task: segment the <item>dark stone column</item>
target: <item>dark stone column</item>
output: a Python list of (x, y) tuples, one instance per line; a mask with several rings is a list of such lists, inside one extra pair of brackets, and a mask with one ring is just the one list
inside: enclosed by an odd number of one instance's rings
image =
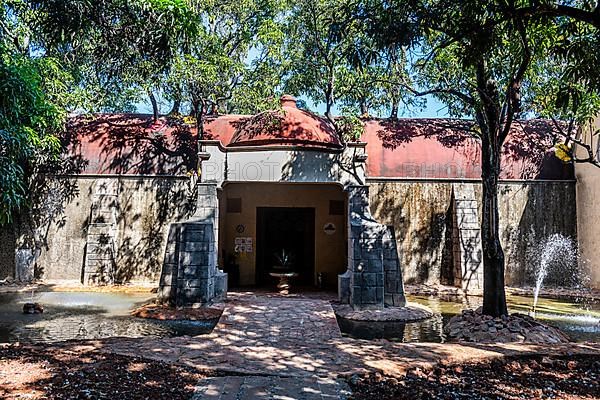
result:
[(395, 242), (394, 232), (386, 226), (379, 223), (371, 216), (369, 208), (368, 186), (352, 186), (347, 189), (349, 194), (348, 207), (348, 270), (340, 276), (338, 281), (340, 301), (348, 303), (356, 309), (382, 309), (385, 305), (398, 306), (404, 306), (405, 302), (401, 272)]
[(160, 282), (159, 301), (178, 306), (194, 306), (205, 305), (225, 298), (227, 290), (227, 275), (218, 269), (217, 265), (218, 215), (218, 206), (216, 184), (210, 183), (198, 183), (198, 206), (195, 215), (188, 221), (171, 224)]

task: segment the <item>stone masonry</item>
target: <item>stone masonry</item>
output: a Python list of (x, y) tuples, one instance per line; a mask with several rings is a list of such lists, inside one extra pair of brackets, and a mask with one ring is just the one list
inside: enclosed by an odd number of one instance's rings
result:
[(348, 235), (348, 270), (338, 278), (338, 291), (341, 302), (349, 303), (354, 309), (380, 309), (386, 306), (404, 306), (406, 302), (404, 294), (401, 271), (396, 246), (394, 231), (390, 228), (375, 221), (369, 210), (368, 186), (352, 186), (348, 188), (349, 194), (348, 206), (349, 212)]
[(118, 213), (118, 181), (110, 179), (100, 179), (95, 183), (86, 241), (85, 262), (83, 274), (83, 283), (87, 285), (102, 284), (110, 284), (114, 283), (115, 262), (117, 249), (116, 244), (118, 233), (117, 217)]
[(475, 194), (473, 185), (453, 183), (454, 203), (454, 228), (452, 234), (452, 246), (455, 274), (455, 286), (460, 287), (465, 290), (474, 289), (483, 290), (482, 247), (481, 234), (479, 220), (479, 212), (478, 203)]
[(160, 281), (160, 286), (158, 295), (159, 301), (180, 307), (205, 305), (225, 298), (227, 290), (227, 275), (217, 268), (218, 206), (216, 184), (206, 183), (198, 183), (198, 205), (195, 215), (189, 220), (184, 222), (171, 224)]

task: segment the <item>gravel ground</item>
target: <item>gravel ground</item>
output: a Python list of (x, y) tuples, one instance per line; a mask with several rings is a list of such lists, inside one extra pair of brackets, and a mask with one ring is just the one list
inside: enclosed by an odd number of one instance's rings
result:
[(116, 399), (120, 400), (137, 399), (190, 399), (198, 382), (207, 375), (191, 368), (181, 367), (136, 357), (130, 357), (101, 353), (96, 351), (84, 352), (53, 349), (47, 350), (16, 346), (12, 346), (0, 349), (0, 399)]
[(364, 377), (353, 377), (350, 381), (354, 400), (373, 399), (415, 400), (428, 399), (558, 399), (566, 400), (579, 399), (600, 399), (600, 356), (575, 356), (566, 358), (534, 357), (523, 359), (512, 359), (496, 360), (483, 364), (440, 367), (427, 371), (417, 369), (410, 371), (404, 379), (395, 379), (376, 374)]

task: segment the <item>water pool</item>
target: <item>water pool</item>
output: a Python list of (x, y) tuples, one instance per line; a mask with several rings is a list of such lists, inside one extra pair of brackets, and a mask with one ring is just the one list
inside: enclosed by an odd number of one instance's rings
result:
[[(0, 295), (0, 343), (13, 342), (51, 342), (75, 339), (95, 339), (113, 337), (162, 337), (188, 335), (192, 336), (209, 333), (217, 321), (162, 321), (137, 318), (130, 316), (130, 312), (137, 307), (152, 300), (154, 295), (147, 293), (126, 294), (120, 293), (62, 292), (40, 292), (38, 293), (13, 293)], [(28, 315), (22, 313), (23, 303), (36, 301), (44, 306), (44, 313)]]
[[(434, 311), (434, 317), (426, 320), (412, 323), (386, 322), (357, 322), (338, 318), (338, 323), (342, 332), (346, 336), (361, 339), (374, 339), (383, 338), (394, 341), (405, 342), (445, 342), (443, 328), (450, 318), (467, 308), (476, 308), (480, 306), (482, 301), (482, 297), (469, 297), (465, 299), (457, 297), (423, 296), (407, 296), (407, 300), (425, 305)], [(556, 326), (565, 332), (574, 342), (600, 342), (600, 301), (583, 303), (573, 300), (560, 300), (544, 298), (539, 298), (537, 307), (536, 318), (550, 325)], [(532, 310), (533, 298), (521, 296), (508, 296), (507, 300), (510, 314), (516, 312), (527, 314)]]

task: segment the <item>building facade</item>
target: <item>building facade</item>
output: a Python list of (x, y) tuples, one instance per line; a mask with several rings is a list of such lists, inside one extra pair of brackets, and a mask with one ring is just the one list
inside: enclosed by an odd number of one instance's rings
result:
[[(482, 288), (480, 221), (480, 148), (469, 121), (442, 119), (365, 119), (363, 136), (358, 142), (344, 143), (329, 120), (296, 107), (294, 98), (284, 95), (280, 109), (252, 116), (228, 115), (209, 117), (204, 126), (204, 136), (199, 143), (193, 127), (180, 120), (163, 118), (154, 124), (147, 115), (100, 115), (74, 118), (69, 125), (69, 154), (81, 161), (80, 174), (57, 178), (74, 188), (57, 217), (45, 230), (45, 244), (33, 258), (14, 246), (14, 231), (3, 231), (1, 274), (10, 275), (25, 270), (41, 278), (79, 280), (87, 284), (119, 282), (160, 282), (170, 291), (207, 296), (226, 290), (221, 271), (227, 271), (229, 286), (270, 286), (274, 280), (269, 274), (287, 253), (289, 267), (298, 273), (296, 285), (335, 288), (346, 301), (372, 306), (403, 303), (402, 284), (446, 284), (477, 292)], [(552, 155), (552, 123), (536, 120), (517, 122), (504, 148), (500, 192), (501, 235), (506, 255), (506, 283), (513, 286), (531, 285), (537, 246), (556, 233), (577, 241), (579, 231), (591, 238), (595, 228), (578, 216), (589, 193), (584, 178)], [(562, 284), (559, 270), (548, 277), (549, 283)], [(190, 270), (189, 265), (206, 265), (206, 271)], [(594, 244), (587, 239), (580, 247), (589, 249)], [(597, 271), (593, 259), (585, 267)]]

